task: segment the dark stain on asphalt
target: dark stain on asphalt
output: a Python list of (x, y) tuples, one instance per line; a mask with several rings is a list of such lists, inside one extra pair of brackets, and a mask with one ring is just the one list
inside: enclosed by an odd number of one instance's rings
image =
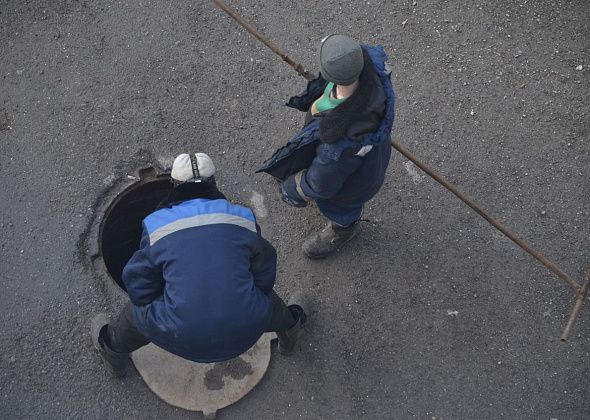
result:
[(253, 373), (252, 366), (240, 357), (223, 362), (215, 363), (214, 367), (206, 373), (204, 381), (205, 386), (210, 390), (218, 390), (224, 387), (224, 377), (229, 376), (234, 379), (241, 379)]
[(9, 126), (10, 121), (9, 120), (8, 115), (4, 110), (0, 111), (0, 130), (7, 130)]

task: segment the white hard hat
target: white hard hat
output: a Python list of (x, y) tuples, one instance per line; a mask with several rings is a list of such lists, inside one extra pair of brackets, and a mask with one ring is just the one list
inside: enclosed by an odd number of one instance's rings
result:
[(200, 182), (214, 176), (215, 172), (215, 167), (210, 157), (204, 153), (196, 153), (192, 156), (185, 153), (177, 156), (172, 166), (171, 177), (175, 180), (181, 182)]

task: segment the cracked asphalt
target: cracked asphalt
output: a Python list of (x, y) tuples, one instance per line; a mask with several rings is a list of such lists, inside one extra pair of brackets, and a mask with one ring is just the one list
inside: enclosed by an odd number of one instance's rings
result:
[[(218, 167), (220, 188), (230, 197), (258, 208), (263, 232), (279, 252), (278, 290), (285, 296), (300, 288), (310, 295), (314, 316), (299, 351), (289, 359), (274, 352), (267, 375), (246, 398), (218, 413), (221, 419), (558, 419), (590, 419), (590, 304), (582, 312), (568, 343), (558, 341), (573, 304), (573, 293), (556, 277), (396, 152), (381, 193), (366, 206), (362, 236), (328, 261), (308, 261), (299, 250), (303, 237), (325, 224), (315, 208), (293, 209), (280, 202), (274, 181), (253, 171), (297, 130), (304, 116), (282, 105), (305, 86), (304, 80), (209, 2), (170, 1), (0, 0), (0, 409), (0, 417), (7, 419), (51, 418), (188, 419), (197, 415), (170, 407), (150, 392), (136, 372), (123, 381), (111, 379), (93, 352), (88, 333), (89, 319), (100, 310), (115, 311), (84, 262), (86, 233), (107, 186), (155, 160), (167, 160), (184, 151), (202, 151), (211, 155)], [(381, 43), (389, 54), (397, 100), (393, 137), (442, 173), (484, 207), (580, 282), (590, 265), (590, 215), (589, 82), (590, 8), (586, 0), (558, 1), (343, 1), (231, 0), (244, 17), (314, 72), (317, 41), (330, 32), (346, 33), (365, 43)]]

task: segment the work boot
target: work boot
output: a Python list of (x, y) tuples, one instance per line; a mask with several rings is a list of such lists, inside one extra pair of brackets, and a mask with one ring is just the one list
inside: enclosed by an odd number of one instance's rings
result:
[(319, 232), (314, 233), (307, 238), (302, 245), (302, 249), (305, 255), (311, 259), (319, 259), (327, 257), (339, 249), (345, 244), (357, 236), (360, 231), (360, 226), (357, 221), (347, 226), (341, 226), (329, 221), (327, 226)]
[(108, 336), (108, 322), (105, 314), (101, 313), (94, 317), (91, 323), (91, 335), (94, 346), (101, 358), (115, 377), (120, 378), (124, 376), (128, 362), (129, 354), (116, 352), (109, 347), (110, 340)]
[(292, 354), (297, 342), (303, 334), (305, 325), (307, 321), (308, 310), (302, 292), (295, 292), (289, 300), (288, 307), (296, 320), (295, 324), (290, 328), (283, 332), (277, 332), (277, 336), (279, 341), (278, 348), (280, 353), (287, 356)]

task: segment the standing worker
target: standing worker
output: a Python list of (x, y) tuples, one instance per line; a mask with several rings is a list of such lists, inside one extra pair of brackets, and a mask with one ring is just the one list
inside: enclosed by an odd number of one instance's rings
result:
[(93, 320), (92, 331), (93, 342), (100, 355), (117, 376), (123, 376), (130, 353), (151, 342), (172, 353), (189, 360), (204, 363), (228, 360), (242, 354), (255, 344), (264, 332), (276, 332), (279, 339), (279, 351), (289, 355), (303, 330), (307, 316), (301, 301), (293, 300), (288, 307), (273, 290), (276, 274), (276, 252), (272, 245), (262, 237), (253, 213), (249, 208), (230, 203), (216, 187), (213, 162), (205, 153), (180, 154), (174, 161), (171, 174), (176, 186), (156, 210), (144, 219), (140, 246), (123, 270), (122, 277), (130, 300), (113, 323), (107, 323), (104, 313)]
[(305, 240), (302, 247), (304, 253), (310, 258), (316, 259), (328, 256), (359, 234), (359, 220), (362, 214), (364, 203), (374, 197), (382, 185), (391, 154), (390, 133), (394, 118), (394, 94), (390, 78), (390, 73), (385, 64), (387, 57), (381, 46), (363, 46), (348, 36), (336, 34), (325, 38), (320, 42), (319, 52), (320, 76), (309, 83), (305, 92), (292, 98), (287, 105), (307, 113), (304, 127), (291, 139), (287, 145), (276, 152), (259, 171), (267, 172), (281, 181), (280, 192), (283, 200), (294, 207), (304, 207), (313, 199), (323, 215), (329, 219), (329, 223), (322, 231), (314, 233)]

